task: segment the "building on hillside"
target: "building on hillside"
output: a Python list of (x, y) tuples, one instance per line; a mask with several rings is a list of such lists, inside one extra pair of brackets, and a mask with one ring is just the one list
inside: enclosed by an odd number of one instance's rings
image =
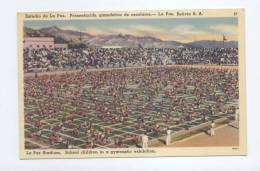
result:
[(54, 48), (61, 49), (66, 49), (68, 48), (68, 44), (62, 43), (55, 44), (54, 39), (53, 37), (26, 37), (24, 38), (23, 47), (25, 50), (26, 48), (33, 49), (56, 49)]
[(33, 49), (53, 49), (54, 47), (54, 38), (52, 37), (25, 37), (24, 40), (23, 45), (24, 49), (28, 48)]

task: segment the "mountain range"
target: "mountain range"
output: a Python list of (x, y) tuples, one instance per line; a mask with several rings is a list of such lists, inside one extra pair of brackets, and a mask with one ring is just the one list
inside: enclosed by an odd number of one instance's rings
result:
[[(35, 29), (24, 27), (24, 37), (54, 37), (56, 43), (77, 43), (81, 42), (89, 46), (94, 46), (98, 47), (109, 46), (132, 47), (137, 47), (150, 48), (154, 47), (163, 48), (190, 47), (188, 48), (219, 48), (223, 46), (223, 42), (221, 41), (204, 40), (185, 43), (180, 42), (176, 41), (165, 41), (155, 37), (147, 36), (136, 36), (128, 34), (124, 35), (120, 33), (119, 34), (103, 35), (92, 35), (88, 33), (84, 32), (77, 31), (71, 30), (65, 30), (60, 28), (56, 26), (43, 28)], [(238, 48), (238, 41), (225, 41), (225, 47), (231, 48)]]

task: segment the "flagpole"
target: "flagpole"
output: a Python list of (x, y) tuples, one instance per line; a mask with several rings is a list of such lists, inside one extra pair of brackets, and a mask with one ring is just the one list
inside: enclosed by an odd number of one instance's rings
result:
[(224, 34), (223, 36), (223, 40), (222, 38), (223, 44), (223, 50), (224, 48)]
[(80, 39), (79, 37), (81, 43), (82, 37), (81, 33), (82, 34), (80, 29)]

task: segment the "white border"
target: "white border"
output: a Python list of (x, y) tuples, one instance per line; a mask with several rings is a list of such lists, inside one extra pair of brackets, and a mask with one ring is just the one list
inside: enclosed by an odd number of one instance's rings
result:
[[(179, 170), (183, 171), (188, 170), (199, 171), (208, 170), (215, 171), (219, 170), (240, 171), (249, 170), (256, 171), (260, 170), (260, 135), (257, 130), (260, 130), (259, 89), (260, 85), (259, 70), (259, 65), (260, 61), (259, 54), (259, 47), (260, 27), (259, 22), (260, 14), (259, 12), (260, 0), (220, 0), (216, 1), (208, 0), (164, 0), (163, 2), (160, 0), (125, 0), (123, 3), (122, 0), (104, 0), (98, 1), (76, 0), (45, 0), (44, 1), (30, 0), (23, 1), (19, 0), (9, 0), (2, 3), (0, 9), (0, 13), (2, 17), (2, 21), (0, 29), (1, 37), (0, 46), (1, 50), (0, 77), (1, 75), (0, 94), (0, 112), (1, 116), (0, 131), (0, 135), (5, 136), (5, 141), (1, 137), (0, 146), (2, 147), (0, 153), (0, 170), (23, 170), (27, 171), (32, 170), (55, 170), (60, 169), (65, 170), (109, 170), (118, 171), (141, 170), (145, 171), (156, 170)], [(119, 10), (142, 9), (167, 9), (200, 8), (238, 8), (246, 8), (246, 62), (247, 74), (246, 72), (247, 86), (248, 136), (248, 156), (230, 157), (196, 157), (152, 158), (144, 158), (119, 159), (115, 158), (109, 159), (57, 160), (34, 160), (29, 161), (19, 160), (18, 109), (17, 67), (16, 36), (16, 12), (22, 11), (51, 10), (59, 11), (64, 10)]]

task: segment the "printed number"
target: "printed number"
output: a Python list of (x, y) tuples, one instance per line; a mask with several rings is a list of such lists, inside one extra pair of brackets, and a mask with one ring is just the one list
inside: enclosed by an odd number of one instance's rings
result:
[(237, 16), (239, 14), (236, 12), (234, 12), (234, 16)]

